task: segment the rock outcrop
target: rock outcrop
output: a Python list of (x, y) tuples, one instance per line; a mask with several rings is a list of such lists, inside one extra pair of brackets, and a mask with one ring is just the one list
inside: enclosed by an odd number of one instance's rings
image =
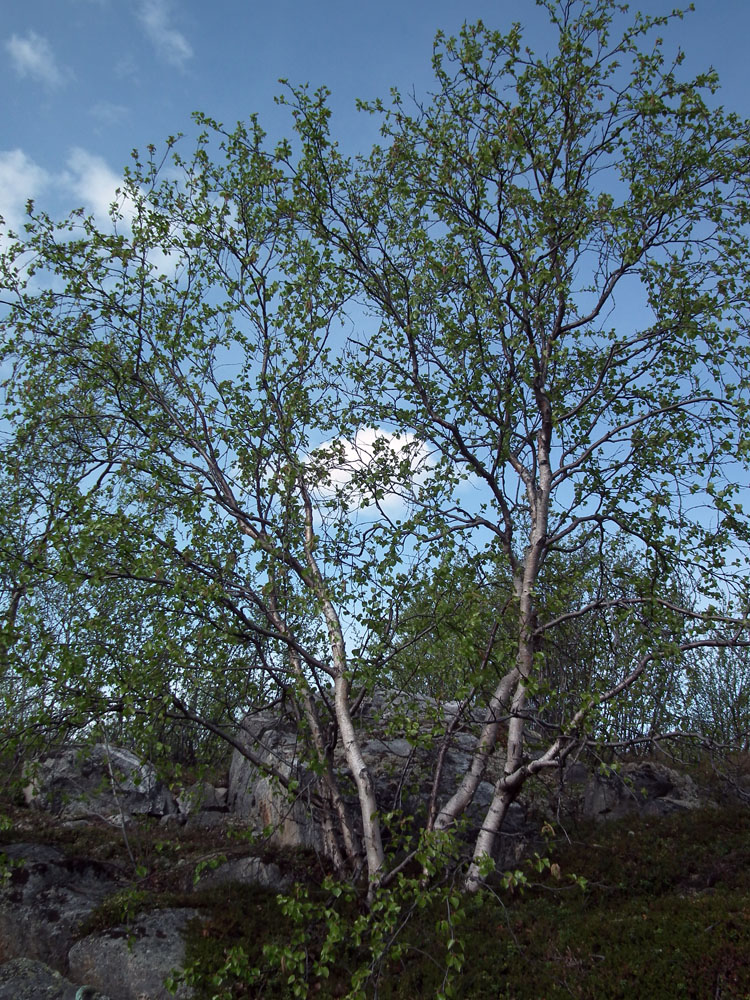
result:
[(63, 749), (35, 761), (27, 770), (28, 783), (24, 791), (25, 801), (30, 807), (48, 811), (66, 820), (100, 818), (116, 824), (134, 815), (164, 816), (177, 813), (178, 807), (169, 789), (160, 781), (154, 768), (141, 760), (131, 751), (118, 747), (96, 744)]
[[(5, 877), (0, 888), (0, 1000), (7, 996), (48, 997), (52, 1000), (84, 1000), (84, 994), (75, 995), (85, 985), (92, 1000), (101, 992), (106, 1000), (167, 1000), (166, 977), (183, 966), (185, 955), (184, 932), (189, 921), (200, 917), (199, 909), (189, 907), (156, 909), (112, 926), (85, 934), (85, 926), (93, 911), (119, 893), (126, 909), (129, 890), (121, 872), (92, 859), (68, 856), (55, 847), (30, 843), (16, 843), (2, 848)], [(200, 890), (233, 883), (253, 884), (279, 892), (289, 888), (290, 883), (277, 866), (254, 857), (239, 857), (206, 869), (196, 883)], [(191, 997), (191, 990), (182, 984), (175, 995), (180, 1000)]]
[[(247, 716), (240, 727), (239, 741), (281, 775), (296, 780), (293, 796), (277, 780), (236, 750), (231, 759), (228, 798), (229, 809), (276, 848), (301, 848), (326, 853), (321, 817), (315, 803), (315, 774), (302, 757), (296, 722), (272, 710)], [(457, 710), (456, 703), (440, 705), (430, 698), (406, 699), (378, 692), (361, 703), (356, 717), (362, 752), (384, 812), (397, 812), (416, 821), (426, 816), (442, 739), (428, 737), (437, 724), (441, 729)], [(468, 717), (451, 737), (444, 757), (438, 791), (438, 804), (447, 801), (470, 766), (474, 738), (462, 726), (478, 727), (480, 721)], [(493, 793), (493, 783), (487, 780), (481, 782), (466, 816), (468, 837), (480, 827)], [(357, 796), (345, 765), (343, 750), (338, 745), (333, 752), (333, 763), (353, 816), (357, 815)], [(503, 845), (514, 843), (523, 824), (523, 806), (514, 802), (503, 831)], [(495, 778), (490, 768), (488, 777)]]
[(584, 785), (582, 809), (582, 816), (598, 821), (617, 820), (635, 814), (655, 816), (695, 809), (708, 804), (711, 800), (706, 794), (702, 793), (690, 777), (664, 765), (648, 762), (625, 763), (615, 772), (604, 775), (589, 771)]
[[(530, 783), (509, 810), (499, 840), (496, 861), (501, 865), (512, 864), (537, 841), (543, 822), (563, 815), (570, 819), (616, 820), (635, 814), (659, 815), (716, 803), (710, 790), (699, 788), (690, 777), (660, 763), (635, 761), (607, 773), (580, 762), (564, 770), (562, 786), (556, 789), (552, 771), (545, 782)], [(315, 803), (315, 774), (303, 759), (296, 723), (277, 712), (266, 711), (250, 715), (241, 724), (240, 739), (249, 750), (282, 775), (296, 779), (294, 795), (236, 750), (233, 754), (229, 779), (228, 801), (230, 810), (275, 847), (304, 848), (326, 853), (321, 817)], [(384, 812), (397, 811), (416, 821), (425, 816), (442, 739), (441, 734), (459, 709), (455, 703), (439, 705), (430, 698), (404, 699), (380, 691), (362, 703), (356, 720), (363, 754)], [(451, 735), (439, 785), (438, 804), (445, 803), (469, 768), (481, 719), (466, 717)], [(464, 818), (466, 839), (472, 841), (486, 814), (503, 761), (500, 747)], [(332, 759), (353, 816), (357, 814), (356, 795), (344, 763), (342, 749), (337, 746)], [(428, 737), (432, 731), (439, 733), (433, 740)]]
[(93, 860), (68, 857), (57, 848), (36, 844), (20, 843), (3, 847), (7, 877), (0, 891), (0, 961), (23, 957), (41, 961), (63, 973), (67, 973), (69, 952), (85, 920), (104, 899), (118, 889), (119, 885), (108, 868)]
[(65, 978), (58, 972), (41, 962), (32, 959), (18, 958), (7, 962), (0, 966), (0, 1000), (110, 1000), (110, 998), (91, 987), (79, 987)]
[(287, 891), (291, 885), (291, 879), (283, 875), (278, 865), (274, 863), (266, 863), (256, 857), (245, 857), (226, 861), (201, 873), (196, 882), (196, 888), (201, 889), (212, 888), (233, 883), (244, 885), (256, 885), (277, 892)]
[[(166, 977), (185, 962), (184, 930), (200, 914), (197, 908), (156, 909), (102, 930), (86, 933), (86, 922), (96, 908), (128, 884), (118, 866), (68, 855), (56, 847), (18, 842), (3, 848), (0, 888), (0, 999), (43, 997), (62, 1000), (167, 1000)], [(244, 823), (279, 847), (325, 850), (313, 768), (303, 759), (297, 726), (278, 712), (268, 711), (247, 717), (240, 734), (249, 750), (296, 783), (294, 795), (238, 751), (233, 755), (228, 789), (199, 781), (174, 798), (150, 766), (125, 749), (100, 746), (85, 754), (78, 749), (50, 755), (36, 765), (26, 796), (30, 807), (52, 812), (64, 825), (128, 821), (141, 814), (183, 827)], [(653, 761), (634, 761), (604, 772), (579, 762), (530, 783), (505, 820), (497, 862), (507, 868), (538, 847), (541, 827), (548, 819), (612, 821), (639, 814), (654, 816), (715, 804), (715, 797), (685, 774)], [(400, 811), (407, 823), (420, 821), (426, 814), (444, 727), (458, 707), (420, 699), (416, 706), (379, 694), (362, 704), (357, 720), (363, 754), (384, 810)], [(227, 858), (217, 850), (195, 868), (187, 864), (179, 891), (214, 889), (230, 883), (253, 884), (279, 893), (289, 889), (291, 881), (275, 863), (252, 856)], [(446, 745), (437, 801), (445, 802), (469, 767), (479, 719), (460, 720)], [(466, 816), (466, 836), (471, 840), (482, 822), (502, 760), (494, 760)], [(354, 805), (356, 796), (339, 746), (331, 757), (345, 795)], [(191, 991), (182, 984), (177, 1000), (187, 1000)]]
[(170, 1000), (186, 1000), (192, 993), (182, 985), (174, 995), (168, 991), (164, 983), (169, 975), (184, 966), (185, 946), (182, 934), (188, 922), (200, 916), (196, 909), (183, 908), (179, 909), (162, 909), (139, 916), (126, 926), (119, 926), (87, 936), (77, 942), (69, 951), (69, 974), (74, 981), (84, 982), (102, 990), (108, 989), (112, 1000)]

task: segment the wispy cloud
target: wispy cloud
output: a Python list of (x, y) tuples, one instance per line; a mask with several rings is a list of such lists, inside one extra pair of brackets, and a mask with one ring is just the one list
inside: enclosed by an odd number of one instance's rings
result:
[[(121, 232), (126, 233), (133, 224), (137, 211), (137, 206), (131, 195), (123, 192), (124, 184), (122, 175), (115, 172), (102, 157), (76, 146), (71, 151), (66, 162), (66, 169), (57, 179), (67, 198), (72, 197), (75, 203), (81, 205), (95, 216), (98, 226), (107, 229), (112, 225), (111, 206), (116, 204), (116, 210), (122, 218), (118, 223)], [(179, 263), (179, 259), (163, 248), (155, 246), (148, 251), (148, 263), (156, 274), (172, 275)]]
[(158, 52), (167, 62), (179, 68), (183, 68), (185, 64), (193, 55), (192, 47), (184, 35), (170, 23), (170, 0), (140, 0), (138, 12), (138, 16), (147, 36)]
[(99, 101), (90, 108), (89, 114), (102, 125), (110, 126), (118, 124), (129, 115), (130, 111), (127, 106), (107, 101)]
[(19, 148), (0, 152), (0, 212), (7, 226), (17, 231), (23, 223), (27, 201), (44, 196), (45, 200), (57, 204), (66, 212), (73, 206), (81, 206), (95, 215), (100, 225), (105, 225), (109, 217), (110, 204), (117, 202), (127, 222), (132, 220), (134, 208), (129, 198), (116, 194), (123, 185), (122, 176), (113, 171), (103, 158), (77, 146), (68, 155), (64, 169), (55, 173), (50, 172), (35, 162), (29, 155)]
[(72, 207), (79, 206), (94, 214), (101, 225), (105, 225), (109, 217), (110, 204), (117, 202), (127, 222), (132, 220), (134, 208), (131, 200), (116, 193), (123, 185), (122, 175), (115, 173), (103, 158), (76, 146), (71, 151), (62, 170), (53, 174), (38, 164), (21, 149), (0, 151), (0, 213), (9, 227), (16, 231), (23, 222), (27, 202), (45, 195), (45, 201), (51, 201), (53, 212), (57, 203), (65, 213)]
[(21, 77), (33, 79), (51, 88), (58, 88), (66, 82), (68, 75), (58, 65), (50, 44), (47, 39), (30, 29), (24, 36), (13, 34), (5, 43), (5, 48), (9, 55), (14, 68)]

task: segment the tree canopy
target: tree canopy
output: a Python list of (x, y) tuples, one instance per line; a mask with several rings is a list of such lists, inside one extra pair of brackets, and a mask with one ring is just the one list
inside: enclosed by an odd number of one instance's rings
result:
[[(421, 673), (428, 691), (484, 718), (474, 729), (470, 768), (422, 834), (451, 833), (494, 761), (499, 767), (491, 805), (472, 846), (465, 884), (478, 888), (509, 807), (528, 780), (588, 746), (646, 741), (692, 721), (655, 710), (686, 695), (707, 651), (729, 658), (748, 645), (748, 526), (742, 500), (748, 470), (750, 126), (715, 103), (718, 81), (713, 70), (688, 79), (659, 36), (679, 14), (624, 20), (624, 9), (605, 0), (542, 0), (558, 38), (549, 54), (528, 51), (518, 24), (504, 34), (480, 23), (435, 40), (433, 93), (413, 102), (399, 95), (361, 108), (381, 121), (381, 142), (357, 158), (344, 157), (331, 134), (327, 92), (289, 87), (290, 138), (269, 145), (257, 117), (228, 129), (205, 115), (192, 153), (176, 138), (133, 159), (107, 226), (79, 211), (59, 224), (30, 205), (24, 233), (6, 235), (1, 268), (4, 380), (2, 525), (3, 689), (12, 703), (23, 690), (25, 736), (64, 724), (80, 729), (125, 718), (162, 744), (164, 720), (196, 724), (231, 741), (243, 713), (283, 697), (293, 705), (328, 815), (328, 850), (340, 875), (367, 870), (370, 898), (396, 880), (405, 860), (383, 850), (383, 817), (353, 716), (360, 693)], [(334, 768), (331, 724), (345, 756), (346, 775)], [(345, 803), (345, 781), (356, 786), (357, 821)]]

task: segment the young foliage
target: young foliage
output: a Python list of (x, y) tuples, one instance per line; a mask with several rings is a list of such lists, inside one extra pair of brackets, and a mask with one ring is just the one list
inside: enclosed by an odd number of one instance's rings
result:
[[(505, 35), (479, 24), (465, 26), (457, 40), (438, 35), (434, 57), (436, 92), (411, 108), (400, 95), (365, 107), (382, 118), (382, 144), (359, 161), (347, 186), (312, 208), (311, 222), (358, 284), (358, 295), (379, 317), (379, 328), (360, 340), (348, 372), (361, 391), (353, 406), (360, 419), (411, 431), (438, 457), (432, 482), (415, 497), (426, 537), (441, 541), (456, 534), (484, 560), (503, 559), (511, 597), (517, 653), (495, 685), (471, 775), (437, 820), (447, 829), (470, 802), (500, 735), (499, 719), (508, 719), (504, 771), (477, 843), (470, 884), (483, 854), (491, 854), (508, 808), (531, 773), (564, 760), (597, 710), (628, 691), (635, 697), (644, 674), (676, 669), (693, 649), (747, 644), (744, 574), (749, 533), (740, 496), (746, 480), (750, 349), (743, 333), (747, 304), (748, 124), (712, 104), (718, 82), (713, 72), (682, 79), (680, 52), (670, 62), (658, 34), (673, 17), (639, 17), (616, 38), (611, 3), (555, 3), (543, 2), (557, 31), (557, 48), (542, 57), (523, 46), (518, 25)], [(542, 750), (530, 754), (524, 735), (544, 663), (562, 628), (572, 623), (582, 637), (605, 612), (619, 633), (639, 637), (604, 685), (583, 686)], [(594, 573), (609, 577), (612, 542), (628, 549), (639, 569), (621, 584), (596, 586), (589, 600), (574, 588), (570, 604), (550, 615), (542, 601), (561, 559), (595, 558)], [(297, 113), (310, 122), (305, 153), (324, 174), (330, 160), (318, 110), (298, 91)], [(505, 598), (498, 602), (496, 623), (506, 619)]]
[[(748, 523), (740, 497), (748, 466), (750, 350), (747, 340), (750, 127), (715, 105), (716, 75), (683, 79), (679, 52), (670, 62), (658, 34), (675, 17), (637, 17), (617, 35), (621, 11), (606, 0), (542, 0), (558, 36), (555, 50), (540, 56), (525, 48), (518, 25), (504, 35), (479, 23), (435, 42), (435, 92), (412, 107), (399, 95), (364, 108), (382, 119), (382, 143), (350, 163), (330, 137), (325, 91), (289, 90), (295, 135), (271, 148), (255, 118), (231, 131), (200, 114), (201, 135), (190, 157), (171, 139), (164, 159), (135, 157), (107, 229), (78, 212), (59, 225), (32, 207), (24, 232), (2, 255), (0, 283), (4, 312), (4, 461), (15, 486), (2, 495), (3, 685), (38, 698), (37, 721), (83, 728), (108, 715), (143, 724), (144, 742), (158, 743), (165, 718), (194, 723), (240, 749), (292, 794), (299, 778), (236, 739), (243, 713), (283, 701), (296, 721), (330, 858), (339, 876), (366, 876), (374, 963), (393, 950), (401, 895), (417, 903), (438, 875), (425, 861), (419, 877), (407, 876), (419, 830), (386, 851), (389, 803), (380, 801), (355, 715), (362, 695), (393, 679), (410, 688), (415, 650), (427, 649), (429, 667), (417, 684), (442, 700), (454, 684), (452, 714), (414, 698), (409, 739), (434, 750), (432, 794), (422, 834), (439, 838), (456, 831), (483, 781), (493, 776), (491, 804), (472, 841), (466, 887), (476, 890), (490, 867), (504, 819), (527, 780), (591, 744), (655, 738), (664, 718), (651, 711), (697, 651), (746, 648)], [(451, 795), (439, 795), (443, 759), (463, 726), (469, 764)], [(299, 940), (284, 954), (294, 991), (304, 989)], [(460, 970), (460, 945), (450, 944), (448, 965)], [(620, 706), (629, 699), (639, 707), (625, 720)], [(456, 942), (449, 915), (440, 933)]]

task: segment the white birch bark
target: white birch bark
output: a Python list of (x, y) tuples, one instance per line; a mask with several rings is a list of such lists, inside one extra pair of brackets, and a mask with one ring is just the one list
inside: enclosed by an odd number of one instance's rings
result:
[(340, 619), (328, 594), (324, 579), (314, 555), (315, 542), (312, 506), (309, 495), (304, 483), (299, 482), (305, 508), (305, 552), (310, 575), (309, 583), (320, 603), (327, 626), (329, 642), (333, 663), (334, 685), (334, 704), (336, 719), (347, 765), (354, 781), (358, 796), (368, 877), (368, 898), (369, 900), (381, 877), (385, 859), (378, 813), (378, 807), (374, 784), (363, 756), (352, 718), (350, 708), (346, 650)]
[(535, 587), (542, 563), (547, 532), (552, 480), (550, 458), (552, 431), (551, 407), (544, 393), (537, 386), (536, 397), (541, 419), (541, 427), (537, 435), (536, 450), (538, 479), (517, 460), (516, 469), (526, 488), (531, 524), (527, 549), (516, 586), (519, 599), (519, 641), (516, 665), (517, 679), (508, 728), (504, 774), (496, 783), (494, 795), (475, 843), (472, 860), (465, 882), (468, 891), (476, 891), (480, 885), (482, 860), (493, 855), (498, 834), (509, 809), (528, 776), (523, 759), (525, 720), (524, 715), (528, 699), (527, 682), (532, 675), (534, 655), (534, 635), (536, 626)]

